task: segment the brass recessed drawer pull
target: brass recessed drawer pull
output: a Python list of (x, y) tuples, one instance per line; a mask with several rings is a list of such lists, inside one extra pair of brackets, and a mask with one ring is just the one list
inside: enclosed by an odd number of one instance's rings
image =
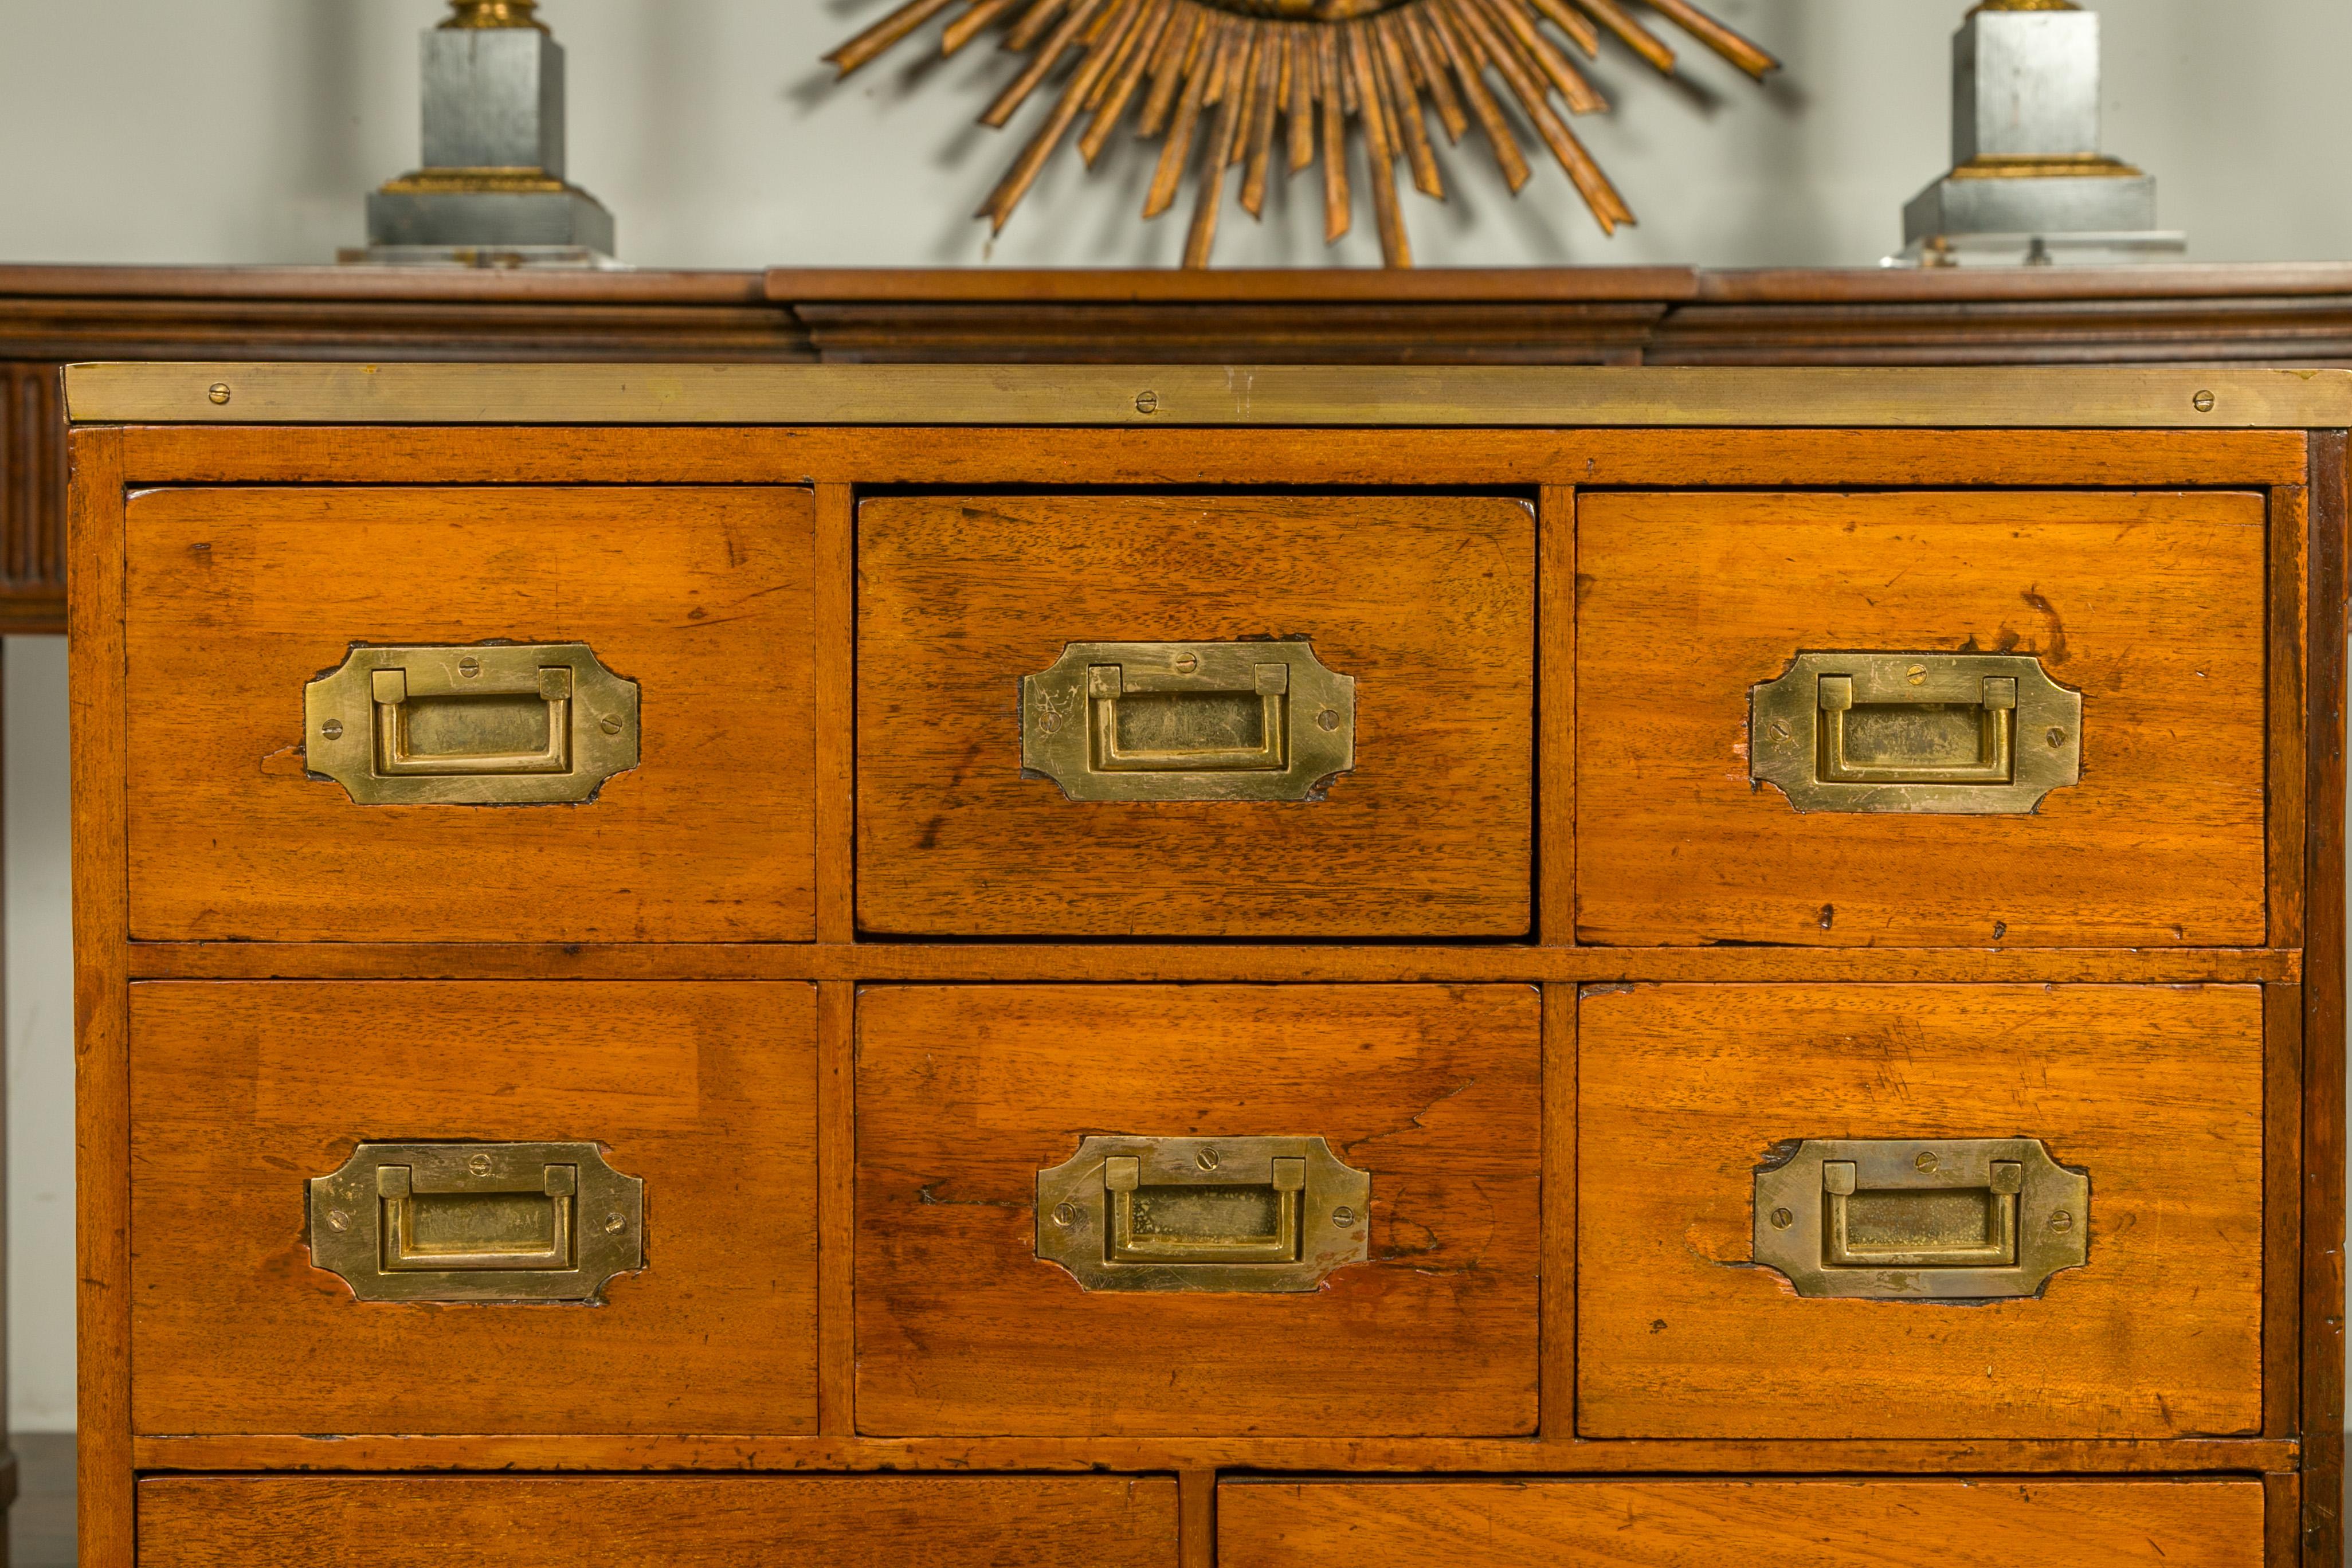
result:
[(1085, 643), (1068, 645), (1052, 668), (1024, 679), (1023, 768), (1054, 779), (1071, 799), (1084, 801), (1304, 801), (1325, 781), (1354, 767), (1355, 679), (1325, 669), (1306, 642)]
[(470, 646), (354, 647), (341, 666), (304, 689), (308, 771), (341, 782), (355, 803), (368, 805), (577, 803), (590, 799), (609, 777), (638, 764), (638, 686), (608, 672), (585, 644), (486, 644)]
[(1779, 785), (1797, 811), (1983, 815), (2030, 813), (2051, 790), (2080, 783), (2082, 696), (2050, 680), (2037, 657), (2015, 655), (1803, 653), (1780, 676), (1751, 691), (1750, 762), (1754, 778)]
[(1368, 1259), (1370, 1174), (1341, 1163), (1321, 1137), (1154, 1138), (1088, 1135), (1073, 1158), (1037, 1175), (1037, 1257), (1067, 1269), (1087, 1290), (1278, 1292), (1313, 1291), (1334, 1269)]
[(1981, 1300), (2037, 1295), (2053, 1273), (2088, 1264), (2089, 1177), (2055, 1163), (2039, 1139), (1805, 1141), (1786, 1162), (1759, 1169), (1754, 1179), (1754, 1261), (1785, 1274), (1800, 1296), (1909, 1300)]
[(644, 1267), (642, 1181), (614, 1171), (593, 1142), (362, 1143), (338, 1172), (309, 1182), (309, 1237), (314, 1265), (341, 1276), (363, 1301), (571, 1302), (597, 1300), (611, 1277)]

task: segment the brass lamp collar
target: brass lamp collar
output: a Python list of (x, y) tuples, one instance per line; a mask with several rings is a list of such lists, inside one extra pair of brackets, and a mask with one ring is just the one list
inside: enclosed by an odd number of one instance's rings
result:
[(442, 29), (490, 29), (535, 28), (546, 33), (549, 29), (533, 16), (539, 0), (451, 0), (453, 16), (439, 25)]

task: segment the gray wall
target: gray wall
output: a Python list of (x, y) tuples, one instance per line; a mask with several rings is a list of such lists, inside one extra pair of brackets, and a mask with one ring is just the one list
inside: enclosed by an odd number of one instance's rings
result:
[[(926, 70), (894, 56), (835, 92), (816, 58), (889, 7), (890, 0), (548, 0), (543, 10), (572, 56), (572, 174), (615, 210), (624, 257), (644, 266), (751, 267), (771, 264), (1160, 264), (1178, 254), (1186, 207), (1150, 226), (1136, 221), (1151, 152), (1128, 145), (1094, 175), (1059, 163), (997, 242), (967, 218), (1024, 138), (971, 125), (1007, 63), (990, 47)], [(416, 33), (443, 13), (436, 0), (0, 0), (0, 260), (219, 263), (320, 261), (361, 238), (362, 193), (415, 162)], [(1613, 242), (1601, 237), (1550, 165), (1514, 203), (1472, 146), (1446, 162), (1455, 198), (1442, 209), (1409, 193), (1406, 207), (1423, 263), (1870, 264), (1898, 243), (1900, 205), (1947, 163), (1948, 42), (1965, 0), (1715, 0), (1719, 14), (1780, 53), (1790, 68), (1767, 90), (1692, 50), (1685, 82), (1662, 83), (1614, 52), (1594, 72), (1619, 112), (1579, 126), (1643, 222)], [(2336, 0), (2105, 0), (2107, 147), (2159, 176), (2163, 222), (2189, 230), (2196, 259), (2352, 258), (2352, 207), (2339, 195), (2352, 127), (2340, 62), (2352, 58), (2352, 10)], [(73, 1422), (70, 1050), (61, 646), (11, 638), (6, 649), (10, 1420), (20, 1429), (62, 1429)], [(1229, 214), (1219, 258), (1234, 265), (1377, 261), (1367, 217), (1334, 254), (1324, 251), (1306, 184), (1256, 226)]]
[[(1070, 159), (1057, 164), (991, 251), (984, 226), (967, 219), (1026, 135), (971, 125), (1006, 61), (988, 44), (919, 73), (912, 45), (831, 91), (819, 55), (890, 7), (887, 0), (550, 0), (542, 9), (571, 54), (572, 174), (616, 210), (622, 251), (641, 265), (1163, 263), (1180, 252), (1188, 205), (1149, 226), (1135, 220), (1152, 150), (1124, 143), (1091, 178)], [(416, 31), (443, 12), (436, 0), (0, 0), (0, 258), (120, 261), (319, 261), (360, 237), (360, 193), (415, 161)], [(1965, 0), (1715, 0), (1720, 14), (1780, 52), (1790, 69), (1760, 92), (1711, 56), (1687, 49), (1688, 83), (1666, 84), (1612, 48), (1594, 72), (1619, 112), (1580, 125), (1643, 222), (1614, 242), (1600, 236), (1550, 164), (1515, 204), (1470, 145), (1446, 164), (1457, 194), (1446, 207), (1405, 197), (1423, 260), (1434, 263), (1695, 261), (1717, 265), (1871, 263), (1897, 243), (1900, 205), (1947, 162), (1947, 40)], [(2352, 256), (2352, 212), (2319, 174), (2352, 146), (2352, 104), (2336, 79), (2352, 49), (2352, 8), (2325, 0), (2106, 0), (2108, 148), (2159, 175), (2165, 222), (2189, 229), (2203, 259), (2300, 259)], [(1262, 226), (1228, 222), (1226, 261), (1309, 264), (1323, 261), (1310, 181)], [(1378, 260), (1362, 223), (1339, 258)]]

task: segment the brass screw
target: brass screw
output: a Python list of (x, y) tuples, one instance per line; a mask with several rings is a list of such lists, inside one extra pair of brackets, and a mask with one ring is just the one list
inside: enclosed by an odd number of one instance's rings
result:
[(2199, 413), (2209, 413), (2212, 411), (2216, 403), (2215, 394), (2209, 390), (2199, 390), (2192, 398), (2192, 405)]
[(1343, 1228), (1352, 1226), (1357, 1218), (1352, 1208), (1342, 1206), (1333, 1210), (1332, 1220), (1335, 1226)]
[(1927, 677), (1927, 670), (1923, 665), (1913, 664), (1906, 670), (1908, 682), (1916, 687), (1924, 684)]
[(1770, 1216), (1770, 1221), (1776, 1229), (1787, 1229), (1794, 1223), (1794, 1215), (1790, 1209), (1783, 1207), (1774, 1209)]
[(1204, 1148), (1196, 1154), (1196, 1164), (1203, 1173), (1217, 1170), (1219, 1163), (1219, 1155), (1213, 1148)]
[(349, 1215), (345, 1211), (331, 1210), (326, 1216), (327, 1224), (330, 1229), (338, 1233), (347, 1231), (351, 1223)]
[(2053, 727), (2048, 730), (2046, 737), (2049, 745), (2053, 748), (2063, 746), (2068, 737), (2066, 731), (2062, 727)]
[(604, 1228), (606, 1234), (616, 1234), (625, 1228), (625, 1222), (622, 1215), (616, 1212), (608, 1214), (604, 1220)]
[(216, 405), (225, 405), (230, 402), (232, 395), (232, 390), (226, 383), (215, 383), (208, 389), (207, 395), (210, 402)]
[(1340, 716), (1336, 710), (1326, 709), (1319, 712), (1317, 719), (1318, 726), (1327, 732), (1336, 731), (1340, 723)]
[(2071, 1230), (2074, 1222), (2069, 1211), (2060, 1210), (2053, 1213), (2048, 1222), (2051, 1229), (2055, 1232), (2063, 1233)]
[(478, 677), (481, 668), (478, 658), (470, 654), (462, 658), (459, 663), (459, 670), (464, 677), (470, 679)]
[(1199, 661), (1195, 655), (1187, 653), (1177, 656), (1174, 661), (1174, 668), (1178, 673), (1190, 674), (1197, 669)]
[(617, 717), (606, 716), (600, 721), (600, 727), (604, 732), (609, 736), (615, 736), (620, 733), (623, 726), (621, 721)]
[(342, 722), (337, 719), (330, 719), (321, 725), (321, 735), (330, 741), (340, 739), (345, 731)]
[(1934, 1173), (1938, 1167), (1938, 1158), (1933, 1152), (1923, 1151), (1915, 1157), (1915, 1167), (1924, 1173)]
[(1147, 416), (1156, 415), (1159, 407), (1159, 397), (1155, 391), (1147, 390), (1138, 394), (1133, 405), (1139, 413)]
[(477, 1177), (487, 1175), (491, 1168), (492, 1162), (489, 1156), (485, 1153), (476, 1153), (470, 1157), (467, 1163), (469, 1172)]
[(1078, 1217), (1078, 1211), (1075, 1205), (1066, 1201), (1056, 1205), (1051, 1212), (1051, 1218), (1055, 1225), (1066, 1228), (1073, 1225)]

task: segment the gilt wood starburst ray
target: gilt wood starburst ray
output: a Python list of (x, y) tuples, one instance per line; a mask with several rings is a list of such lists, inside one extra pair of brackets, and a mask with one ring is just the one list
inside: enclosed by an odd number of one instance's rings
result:
[[(1593, 58), (1611, 35), (1662, 73), (1675, 69), (1675, 50), (1618, 0), (911, 0), (825, 58), (845, 77), (961, 5), (941, 33), (941, 52), (953, 55), (992, 28), (1003, 28), (1003, 47), (1029, 58), (980, 118), (999, 130), (1057, 72), (1060, 95), (978, 214), (999, 231), (1077, 125), (1079, 153), (1091, 168), (1131, 110), (1139, 136), (1162, 140), (1143, 216), (1156, 218), (1174, 205), (1188, 169), (1200, 163), (1184, 265), (1208, 266), (1230, 178), (1239, 169), (1241, 206), (1258, 218), (1278, 161), (1292, 175), (1320, 164), (1327, 244), (1348, 233), (1353, 221), (1346, 143), (1352, 129), (1368, 153), (1370, 199), (1385, 262), (1394, 268), (1412, 265), (1397, 184), (1400, 161), (1418, 190), (1442, 201), (1445, 187), (1426, 114), (1433, 110), (1449, 144), (1477, 128), (1516, 195), (1532, 173), (1504, 101), (1514, 102), (1570, 180), (1605, 234), (1635, 221), (1619, 193), (1569, 126), (1568, 117), (1608, 107), (1560, 41)], [(1778, 68), (1775, 58), (1686, 0), (1645, 0), (1648, 6), (1756, 79)]]

